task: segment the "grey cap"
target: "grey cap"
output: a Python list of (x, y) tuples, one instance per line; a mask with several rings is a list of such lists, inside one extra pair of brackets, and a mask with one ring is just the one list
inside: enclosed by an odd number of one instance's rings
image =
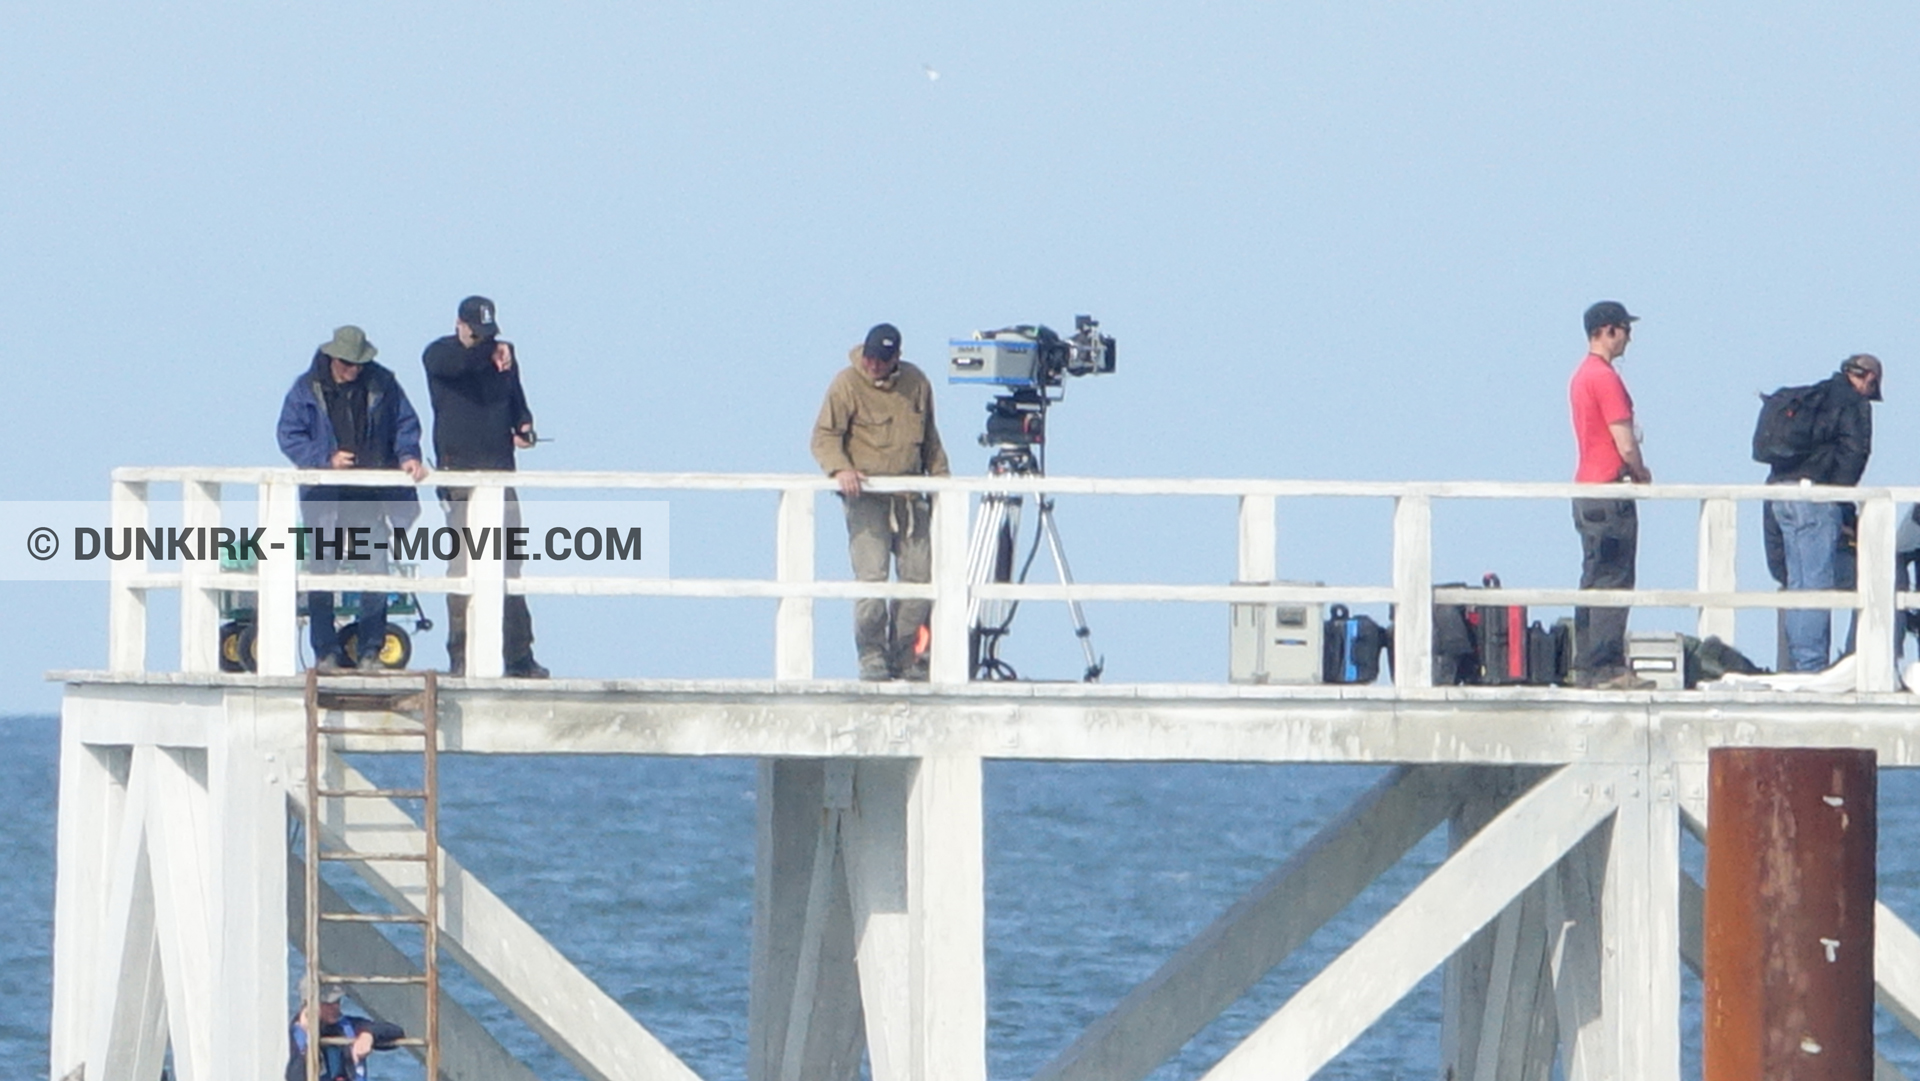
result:
[(1841, 366), (1841, 371), (1850, 374), (1872, 375), (1874, 380), (1871, 392), (1865, 396), (1872, 401), (1881, 401), (1884, 375), (1882, 362), (1875, 355), (1862, 353), (1849, 356)]
[(357, 326), (347, 325), (336, 328), (332, 339), (318, 348), (320, 352), (332, 358), (354, 365), (362, 365), (372, 360), (377, 354), (377, 350), (367, 339), (364, 331)]

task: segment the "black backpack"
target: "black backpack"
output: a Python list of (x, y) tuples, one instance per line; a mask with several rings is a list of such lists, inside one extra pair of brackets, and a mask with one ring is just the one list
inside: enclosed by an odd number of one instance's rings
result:
[[(1434, 686), (1446, 686), (1479, 682), (1480, 672), (1477, 624), (1479, 609), (1461, 605), (1434, 605), (1432, 617), (1432, 681)], [(1466, 582), (1453, 582), (1435, 586), (1440, 589), (1464, 587)]]
[(1757, 462), (1773, 466), (1791, 466), (1806, 458), (1819, 444), (1817, 426), (1826, 384), (1822, 382), (1805, 386), (1783, 387), (1768, 395), (1762, 395), (1762, 404), (1753, 437), (1752, 458)]

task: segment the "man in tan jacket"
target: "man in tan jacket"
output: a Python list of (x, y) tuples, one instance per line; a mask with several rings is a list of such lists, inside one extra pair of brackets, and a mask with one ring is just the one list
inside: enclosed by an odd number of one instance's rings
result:
[[(850, 367), (840, 371), (830, 385), (813, 432), (810, 449), (820, 466), (838, 482), (846, 513), (851, 564), (857, 580), (883, 582), (889, 579), (890, 562), (900, 582), (923, 583), (931, 581), (930, 502), (924, 493), (871, 493), (863, 488), (868, 477), (949, 475), (949, 465), (935, 425), (932, 385), (918, 366), (900, 360), (900, 334), (894, 326), (882, 323), (849, 352)], [(931, 605), (925, 600), (888, 601), (872, 597), (855, 602), (855, 636), (862, 680), (927, 679), (926, 630)]]

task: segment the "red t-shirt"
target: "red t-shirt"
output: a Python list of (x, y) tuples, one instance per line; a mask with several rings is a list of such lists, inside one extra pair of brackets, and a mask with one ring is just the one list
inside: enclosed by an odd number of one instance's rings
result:
[(1609, 429), (1610, 424), (1633, 422), (1633, 404), (1624, 384), (1611, 364), (1599, 356), (1590, 352), (1575, 373), (1569, 388), (1572, 422), (1578, 447), (1578, 464), (1574, 480), (1580, 483), (1609, 483), (1621, 479), (1625, 464)]

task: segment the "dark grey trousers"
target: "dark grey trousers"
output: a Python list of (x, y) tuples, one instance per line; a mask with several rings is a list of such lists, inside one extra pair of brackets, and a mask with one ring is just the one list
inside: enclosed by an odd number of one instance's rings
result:
[[(1573, 501), (1573, 519), (1582, 544), (1583, 559), (1580, 589), (1633, 589), (1637, 550), (1637, 504), (1631, 499), (1577, 499)], [(1625, 646), (1629, 608), (1576, 607), (1574, 622), (1577, 649), (1573, 664), (1575, 673), (1590, 673), (1604, 677), (1624, 671), (1627, 665)]]

